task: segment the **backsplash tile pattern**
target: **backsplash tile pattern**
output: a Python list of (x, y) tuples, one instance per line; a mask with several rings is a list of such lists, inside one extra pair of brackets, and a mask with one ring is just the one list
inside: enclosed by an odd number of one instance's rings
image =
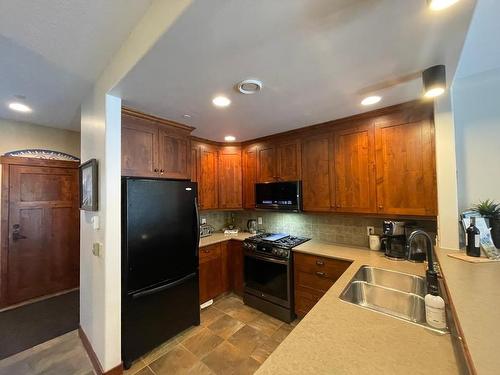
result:
[(201, 211), (199, 215), (200, 217), (200, 222), (202, 218), (206, 218), (207, 224), (211, 225), (214, 227), (215, 231), (219, 231), (223, 229), (222, 228), (226, 226), (230, 217), (230, 213), (229, 212), (219, 211)]
[[(300, 236), (310, 237), (317, 240), (341, 244), (359, 246), (368, 246), (368, 237), (366, 231), (366, 226), (374, 226), (376, 234), (381, 234), (382, 228), (383, 218), (376, 218), (356, 216), (332, 214), (327, 214), (282, 213), (259, 211), (238, 211), (232, 213), (236, 225), (242, 229), (246, 229), (247, 220), (262, 217), (263, 221), (262, 229), (271, 232), (282, 232)], [(435, 221), (423, 220), (417, 222), (417, 225), (429, 233), (433, 239), (437, 230)]]

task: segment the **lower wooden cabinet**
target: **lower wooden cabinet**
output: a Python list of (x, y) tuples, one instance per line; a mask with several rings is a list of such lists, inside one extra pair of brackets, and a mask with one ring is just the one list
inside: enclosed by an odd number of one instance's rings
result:
[(199, 251), (199, 292), (200, 304), (217, 297), (222, 294), (232, 291), (239, 295), (243, 295), (243, 247), (241, 241), (233, 240), (227, 241), (207, 246), (201, 247)]
[(298, 253), (294, 253), (294, 268), (295, 312), (299, 317), (305, 316), (326, 292), (346, 270), (352, 262), (343, 260)]

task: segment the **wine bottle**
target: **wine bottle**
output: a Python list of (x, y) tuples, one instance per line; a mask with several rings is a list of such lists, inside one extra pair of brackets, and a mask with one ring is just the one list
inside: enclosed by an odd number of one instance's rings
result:
[(471, 217), (470, 226), (466, 229), (467, 235), (467, 240), (466, 253), (468, 256), (479, 257), (480, 255), (480, 233), (479, 229), (475, 225), (475, 217)]

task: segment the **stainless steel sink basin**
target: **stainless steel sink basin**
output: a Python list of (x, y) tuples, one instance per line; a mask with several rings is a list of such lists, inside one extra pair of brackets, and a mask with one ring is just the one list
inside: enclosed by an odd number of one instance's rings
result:
[(431, 327), (426, 323), (424, 298), (425, 290), (425, 279), (421, 277), (367, 266), (362, 266), (340, 296), (341, 299), (352, 304), (397, 318), (412, 323), (422, 326), (439, 333), (448, 333), (447, 329), (442, 330)]
[(355, 275), (352, 280), (353, 281), (359, 280), (360, 281), (364, 281), (376, 285), (398, 290), (403, 292), (415, 294), (424, 297), (426, 293), (426, 285), (425, 278), (418, 276), (374, 267), (368, 266), (362, 266)]

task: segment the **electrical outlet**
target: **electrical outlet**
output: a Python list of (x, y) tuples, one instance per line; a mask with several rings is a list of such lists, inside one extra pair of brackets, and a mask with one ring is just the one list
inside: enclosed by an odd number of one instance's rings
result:
[(206, 218), (201, 218), (201, 224), (206, 224)]
[(263, 224), (263, 218), (262, 217), (258, 217), (257, 221), (258, 219), (258, 224), (261, 225)]
[(94, 242), (92, 247), (92, 251), (93, 255), (98, 257), (101, 256), (102, 252), (102, 243), (98, 242)]
[(368, 236), (373, 234), (375, 233), (374, 231), (374, 227), (372, 226), (368, 226), (366, 227), (367, 229), (367, 234)]

